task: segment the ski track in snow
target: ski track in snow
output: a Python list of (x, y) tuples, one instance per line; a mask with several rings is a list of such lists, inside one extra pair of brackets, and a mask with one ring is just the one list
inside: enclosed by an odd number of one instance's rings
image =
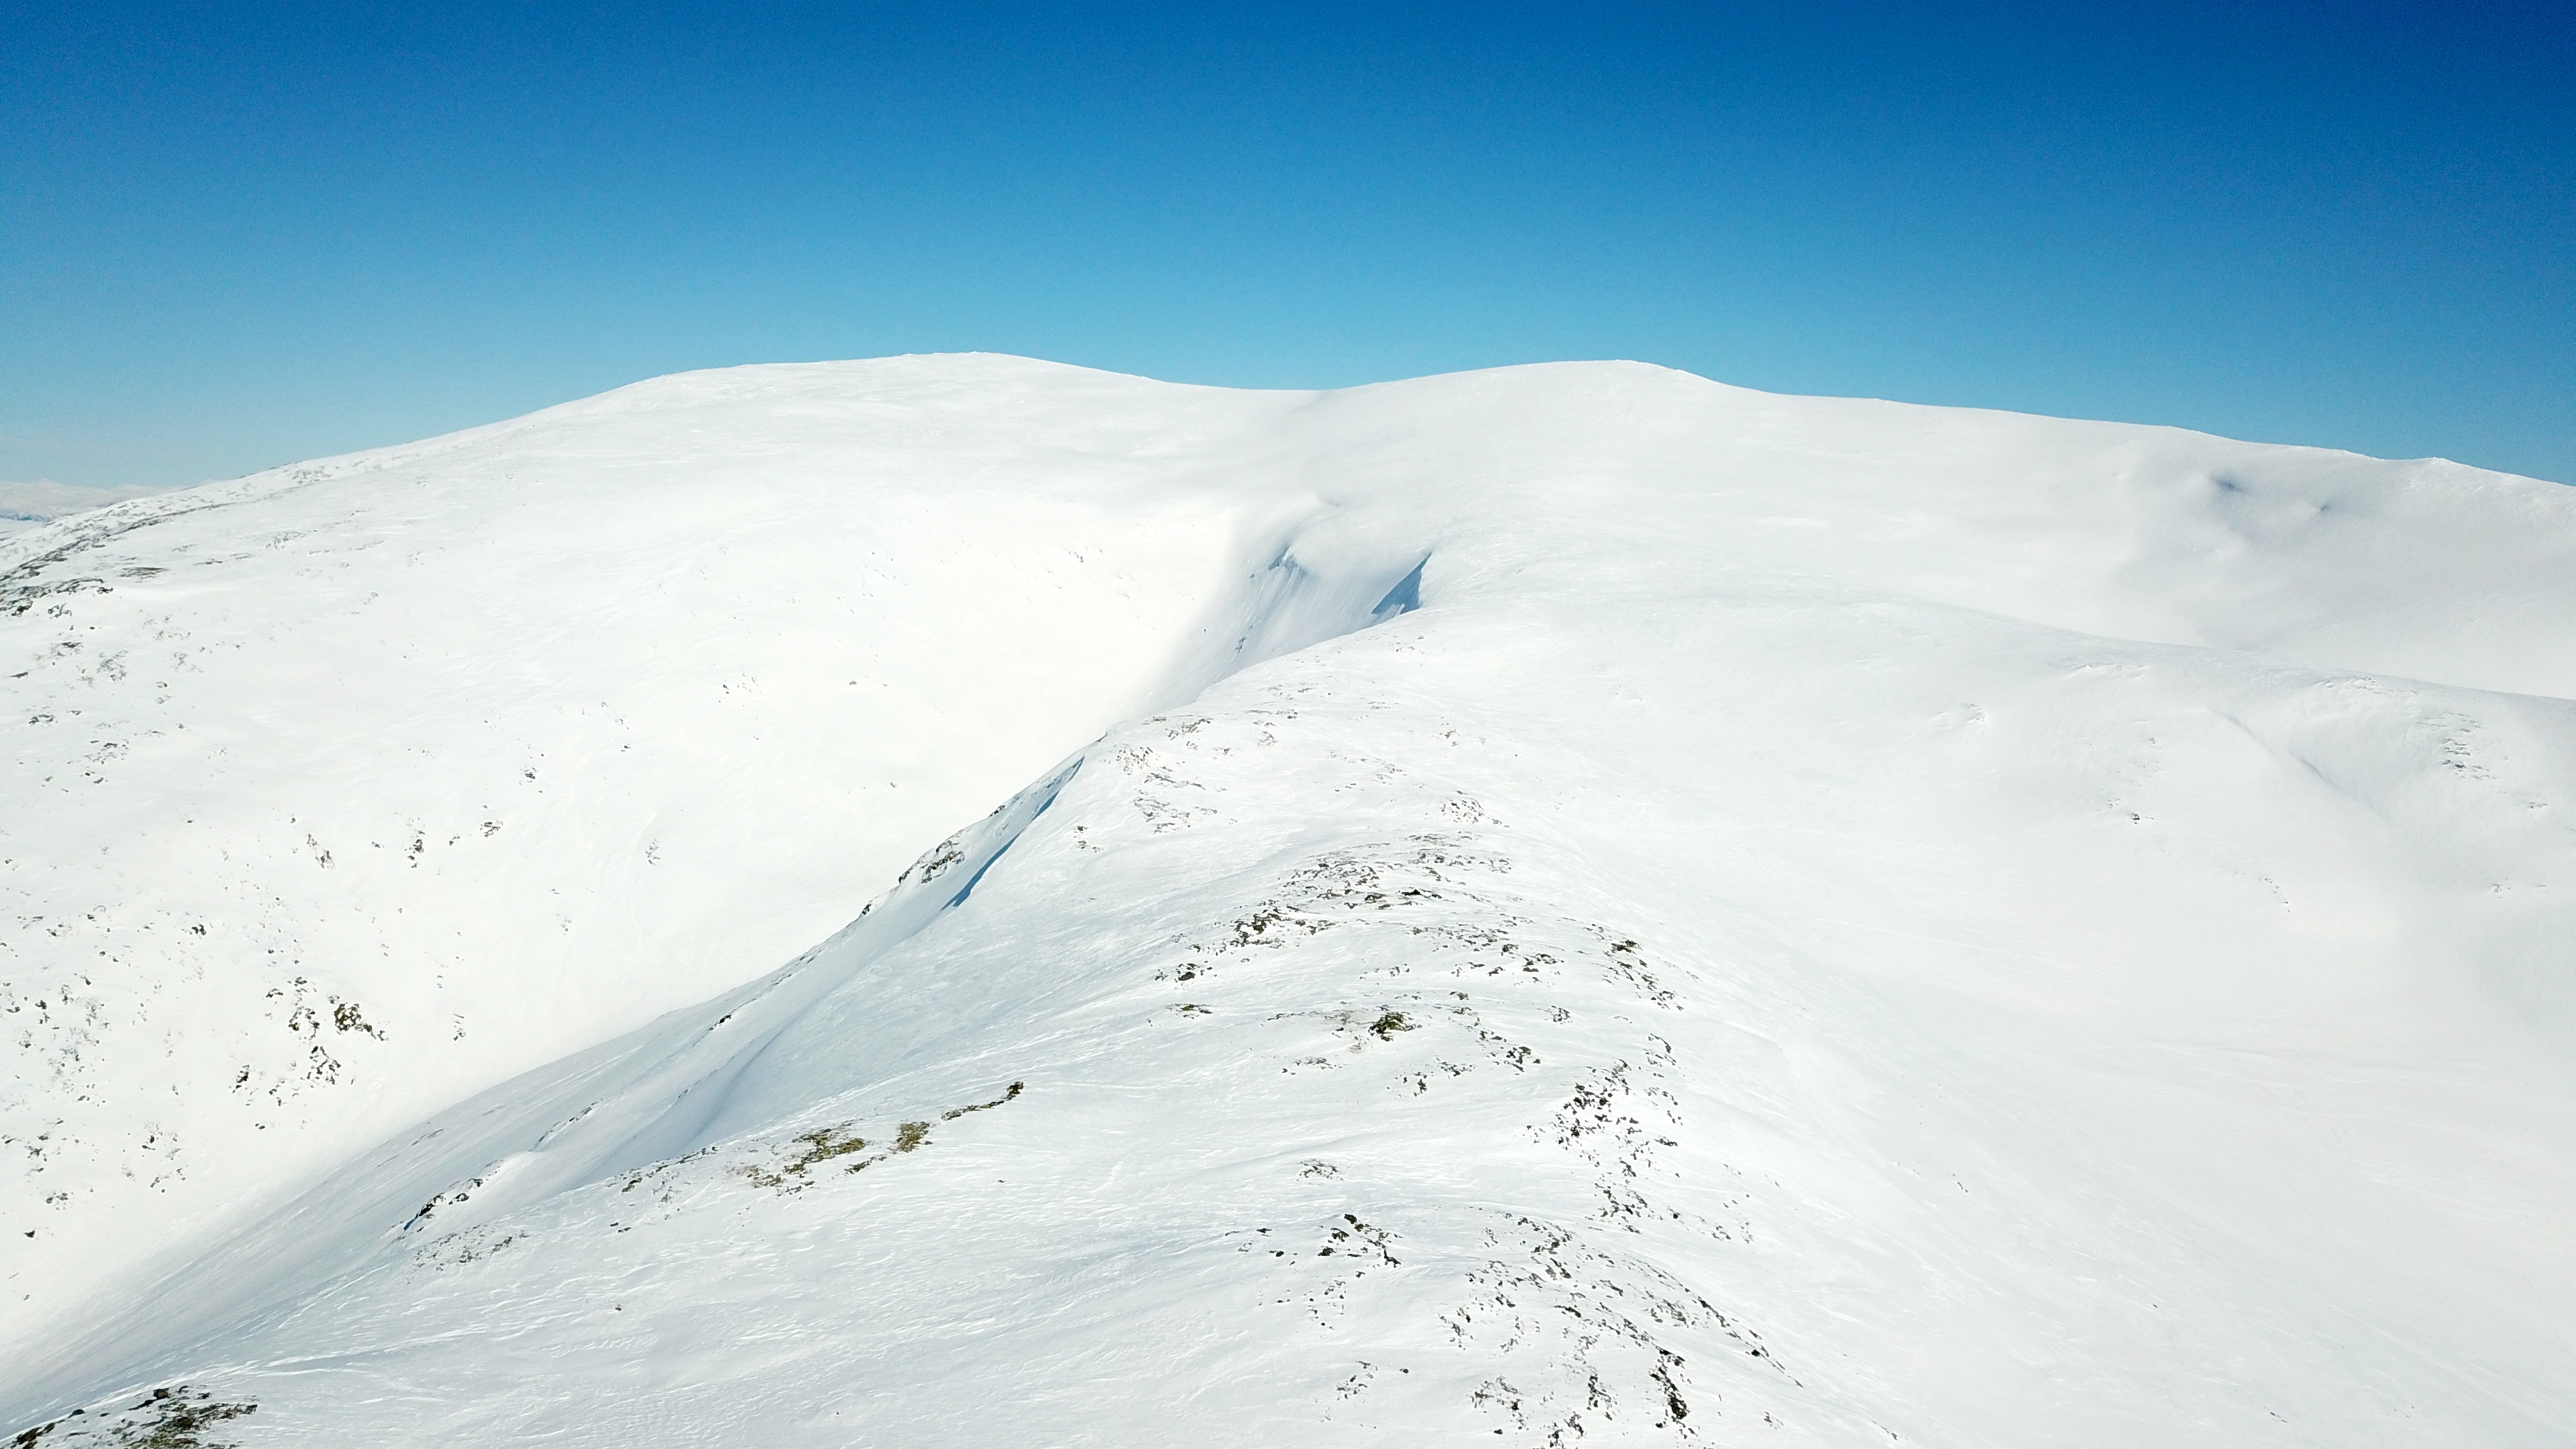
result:
[[(2576, 1292), (2569, 795), (2576, 785), (2576, 495), (2534, 480), (2132, 427), (1750, 393), (1626, 363), (1522, 368), (1311, 395), (1184, 388), (1006, 358), (946, 357), (692, 373), (430, 442), (122, 504), (0, 541), (12, 742), (0, 999), (14, 1047), (5, 1110), (8, 1418), (44, 1443), (1089, 1444), (2567, 1444)], [(1004, 799), (901, 871), (903, 854)]]

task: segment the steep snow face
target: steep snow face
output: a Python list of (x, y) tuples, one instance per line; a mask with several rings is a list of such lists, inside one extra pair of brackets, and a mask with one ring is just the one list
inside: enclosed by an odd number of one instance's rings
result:
[[(2552, 484), (2155, 430), (1751, 393), (1629, 364), (1521, 368), (1318, 395), (1218, 393), (994, 358), (923, 358), (671, 378), (477, 433), (135, 505), (18, 539), (13, 815), (19, 1065), (9, 1129), (29, 1153), (9, 1414), (75, 1443), (200, 1418), (247, 1443), (926, 1444), (1477, 1442), (2560, 1443), (2571, 1420), (2576, 1002), (2576, 705), (2576, 501)], [(996, 802), (819, 947), (902, 858)], [(172, 1132), (188, 1176), (124, 1175)]]
[[(7, 1342), (36, 1341), (112, 1273), (472, 1092), (760, 974), (848, 920), (912, 855), (1147, 699), (1196, 650), (1265, 523), (1263, 491), (1194, 495), (1132, 454), (1188, 459), (1199, 415), (1237, 427), (1281, 402), (1175, 389), (1141, 416), (1125, 382), (989, 360), (713, 374), (652, 382), (494, 428), (120, 506), (0, 544), (10, 808), (0, 814), (6, 914), (5, 1264)], [(1010, 391), (1024, 396), (1007, 421), (988, 411)]]

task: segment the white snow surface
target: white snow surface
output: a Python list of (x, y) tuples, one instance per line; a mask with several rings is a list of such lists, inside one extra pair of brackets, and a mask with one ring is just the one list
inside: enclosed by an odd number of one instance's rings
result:
[(0, 1428), (43, 1444), (442, 1445), (2570, 1445), (2576, 1422), (2576, 492), (2534, 479), (2131, 426), (1751, 392), (1635, 363), (1531, 366), (1320, 393), (1236, 392), (978, 354), (735, 369), (663, 378), (484, 429), (116, 505), (0, 540), (6, 1098), (0, 1098)]

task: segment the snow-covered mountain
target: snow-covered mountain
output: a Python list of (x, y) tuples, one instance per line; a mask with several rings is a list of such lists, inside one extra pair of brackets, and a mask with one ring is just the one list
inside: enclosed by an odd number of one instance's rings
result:
[(2537, 1445), (2576, 1442), (2576, 629), (2576, 492), (2529, 479), (2146, 428), (1749, 392), (1629, 363), (1527, 367), (1316, 394), (1188, 388), (1002, 357), (951, 356), (691, 373), (446, 438), (121, 504), (0, 540), (7, 766), (0, 1408), (41, 1444), (1098, 1445), (1527, 1443)]
[(25, 482), (0, 480), (0, 537), (25, 531), (65, 516), (90, 511), (130, 498), (147, 496), (170, 490), (145, 486), (75, 486), (48, 479)]

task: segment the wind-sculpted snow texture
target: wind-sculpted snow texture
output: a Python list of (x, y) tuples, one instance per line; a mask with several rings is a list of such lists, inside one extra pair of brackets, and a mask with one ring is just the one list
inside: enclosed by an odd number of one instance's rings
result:
[[(1748, 393), (1632, 364), (1521, 368), (1325, 394), (1230, 394), (978, 356), (675, 377), (468, 436), (115, 508), (13, 539), (21, 725), (11, 974), (16, 1322), (8, 1410), (34, 1444), (1117, 1445), (1310, 1444), (2559, 1445), (2576, 1438), (2575, 1082), (2576, 500), (2533, 480), (2126, 427)], [(969, 817), (859, 911), (866, 881)], [(161, 682), (163, 656), (202, 660), (198, 692)]]

